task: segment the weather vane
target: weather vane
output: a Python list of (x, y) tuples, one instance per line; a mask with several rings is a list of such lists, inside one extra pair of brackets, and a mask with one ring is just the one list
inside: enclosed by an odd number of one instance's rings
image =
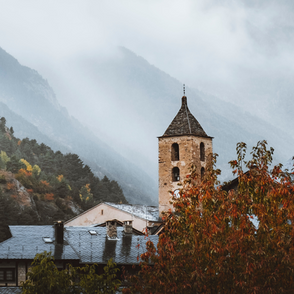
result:
[(185, 84), (183, 84), (183, 94), (185, 97)]

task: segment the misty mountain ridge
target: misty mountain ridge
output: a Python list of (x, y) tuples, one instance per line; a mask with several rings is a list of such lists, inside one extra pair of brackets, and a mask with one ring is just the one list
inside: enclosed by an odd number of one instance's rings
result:
[[(13, 111), (13, 116), (21, 116), (34, 127), (34, 133), (38, 130), (45, 136), (49, 146), (67, 152), (73, 150), (80, 155), (83, 161), (88, 164), (100, 178), (105, 173), (109, 178), (117, 180), (122, 187), (127, 200), (131, 203), (149, 204), (153, 201), (157, 201), (157, 137), (162, 135), (180, 108), (182, 94), (182, 83), (149, 63), (144, 59), (126, 48), (120, 47), (117, 55), (111, 56), (102, 60), (99, 56), (85, 56), (73, 60), (69, 60), (67, 70), (56, 72), (55, 79), (64, 83), (62, 88), (56, 87), (57, 95), (60, 102), (65, 108), (55, 105), (50, 102), (53, 98), (46, 98), (50, 105), (51, 119), (45, 116), (44, 121), (32, 104), (32, 111), (24, 114), (19, 107), (14, 110), (13, 103), (7, 104)], [(293, 139), (289, 136), (287, 132), (238, 106), (222, 100), (206, 91), (186, 87), (186, 94), (190, 110), (200, 123), (208, 135), (213, 137), (214, 152), (219, 153), (218, 166), (222, 171), (221, 181), (233, 178), (227, 163), (236, 157), (235, 152), (236, 143), (242, 141), (247, 142), (249, 151), (260, 140), (266, 139), (275, 150), (274, 162), (284, 162), (292, 156)], [(0, 97), (14, 97), (8, 90), (4, 92), (0, 90)], [(31, 127), (27, 126), (26, 134), (32, 131)], [(50, 125), (49, 131), (45, 128), (46, 124)], [(88, 128), (82, 126), (79, 121), (83, 122)], [(146, 201), (152, 194), (152, 201)], [(78, 120), (72, 118), (68, 113), (75, 116)], [(7, 123), (12, 125), (7, 117)], [(0, 98), (1, 101), (9, 101)], [(94, 134), (100, 139), (94, 138)], [(20, 95), (16, 97), (21, 100)], [(55, 93), (49, 91), (45, 93)]]
[(57, 150), (64, 152), (74, 152), (78, 154), (86, 164), (88, 164), (96, 175), (100, 177), (106, 175), (111, 179), (116, 179), (122, 188), (127, 199), (131, 203), (155, 204), (157, 196), (156, 190), (151, 188), (155, 186), (146, 174), (117, 153), (109, 146), (95, 136), (77, 120), (68, 114), (65, 108), (59, 105), (52, 89), (49, 85), (37, 72), (19, 64), (17, 60), (0, 48), (0, 101), (4, 106), (0, 108), (0, 116), (7, 116), (7, 123), (14, 126), (16, 135), (22, 138), (22, 134), (41, 143), (44, 139), (47, 144), (56, 151)]
[[(95, 126), (101, 126), (106, 119), (112, 114), (115, 118), (116, 125), (106, 124), (103, 132), (109, 135), (107, 139), (116, 150), (131, 160), (135, 160), (138, 165), (157, 181), (157, 137), (162, 135), (180, 108), (182, 93), (182, 83), (149, 63), (143, 58), (125, 48), (119, 47), (119, 54), (102, 60), (97, 56), (85, 56), (75, 60), (69, 60), (69, 66), (67, 70), (71, 72), (71, 76), (67, 77), (66, 72), (59, 72), (58, 80), (63, 80), (70, 92), (61, 91), (58, 96), (64, 98), (61, 103), (80, 120), (86, 121), (89, 128), (99, 136), (104, 136)], [(272, 124), (247, 109), (223, 100), (207, 91), (186, 87), (186, 93), (189, 109), (200, 123), (208, 135), (213, 137), (214, 152), (219, 153), (218, 166), (223, 170), (221, 180), (227, 180), (233, 176), (227, 163), (236, 157), (236, 144), (241, 141), (248, 143), (248, 154), (258, 141), (266, 139), (271, 147), (275, 147), (274, 162), (285, 162), (292, 154), (293, 140), (288, 133), (273, 122)], [(79, 90), (70, 86), (72, 80), (77, 80), (82, 89), (87, 89), (83, 106), (77, 110), (74, 105), (68, 103), (66, 97), (70, 95), (71, 99), (75, 102), (80, 98)], [(136, 154), (128, 154), (128, 150), (135, 150)], [(107, 97), (107, 99), (101, 99), (97, 97)], [(79, 93), (74, 96), (73, 92)], [(87, 115), (88, 121), (84, 120)]]

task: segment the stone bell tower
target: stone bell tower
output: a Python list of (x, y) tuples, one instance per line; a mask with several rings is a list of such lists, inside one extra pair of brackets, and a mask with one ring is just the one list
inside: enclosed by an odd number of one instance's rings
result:
[(204, 174), (209, 154), (213, 153), (212, 144), (212, 137), (208, 136), (199, 123), (189, 110), (187, 104), (187, 97), (183, 95), (181, 108), (163, 135), (163, 136), (157, 138), (159, 139), (159, 212), (166, 211), (173, 208), (169, 202), (172, 196), (168, 191), (175, 191), (180, 188), (177, 184), (185, 178), (190, 172), (191, 163), (195, 165), (201, 175)]

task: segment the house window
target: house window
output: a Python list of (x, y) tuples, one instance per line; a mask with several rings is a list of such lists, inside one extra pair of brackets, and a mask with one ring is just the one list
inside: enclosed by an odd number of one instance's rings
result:
[(175, 182), (176, 182), (180, 180), (180, 171), (178, 167), (174, 167), (172, 170), (172, 181)]
[(205, 171), (204, 167), (202, 167), (201, 170), (201, 181), (203, 179)]
[(179, 161), (179, 145), (177, 143), (173, 143), (175, 144), (172, 144), (171, 153), (171, 160), (174, 161)]
[(205, 161), (205, 147), (203, 142), (201, 142), (200, 145), (200, 159), (201, 161)]
[(103, 215), (103, 208), (101, 211), (101, 215)]
[(14, 281), (15, 279), (15, 269), (13, 268), (3, 268), (1, 269), (0, 270), (0, 281), (7, 281), (5, 282)]

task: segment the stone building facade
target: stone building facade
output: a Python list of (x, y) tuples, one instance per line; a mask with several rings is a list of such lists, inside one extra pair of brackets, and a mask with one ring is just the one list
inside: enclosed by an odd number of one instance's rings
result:
[(203, 176), (206, 168), (209, 156), (213, 152), (212, 141), (212, 137), (208, 136), (199, 123), (189, 110), (187, 103), (187, 97), (183, 95), (181, 108), (165, 132), (164, 135), (158, 138), (159, 142), (159, 213), (172, 209), (172, 205), (170, 201), (172, 197), (170, 191), (175, 191), (181, 188), (177, 185), (190, 173), (191, 165), (195, 165), (200, 175)]

